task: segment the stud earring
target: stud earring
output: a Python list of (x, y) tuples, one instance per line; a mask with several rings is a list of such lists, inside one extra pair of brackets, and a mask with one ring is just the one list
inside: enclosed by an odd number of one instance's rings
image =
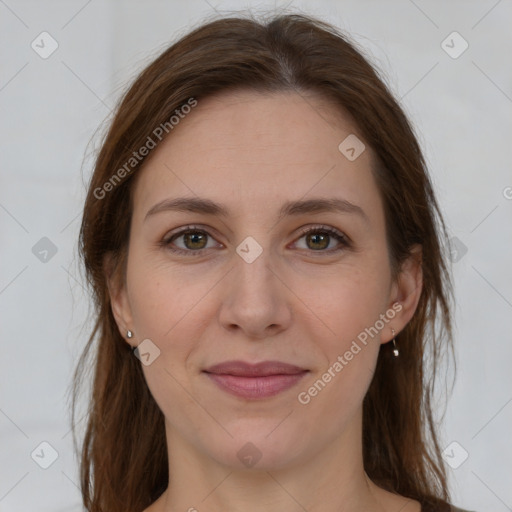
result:
[(395, 357), (397, 357), (399, 356), (399, 352), (395, 339), (395, 331), (392, 327), (391, 332), (392, 330), (393, 341), (392, 339), (393, 345), (393, 353)]
[(127, 330), (127, 331), (126, 335), (128, 339), (131, 339), (133, 336), (133, 334), (131, 330)]

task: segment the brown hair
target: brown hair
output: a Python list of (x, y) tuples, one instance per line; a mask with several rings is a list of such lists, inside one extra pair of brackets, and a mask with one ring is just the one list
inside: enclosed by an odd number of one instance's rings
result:
[(104, 263), (106, 255), (111, 255), (119, 276), (123, 275), (131, 220), (133, 179), (144, 159), (98, 199), (98, 192), (146, 141), (156, 127), (165, 122), (191, 98), (200, 100), (217, 92), (242, 88), (262, 92), (288, 91), (302, 94), (315, 91), (352, 115), (364, 139), (376, 155), (373, 172), (383, 200), (390, 260), (394, 277), (414, 244), (422, 244), (423, 289), (415, 315), (399, 335), (400, 356), (396, 361), (390, 356), (391, 344), (382, 344), (375, 374), (363, 404), (363, 452), (365, 472), (379, 486), (428, 505), (448, 500), (447, 479), (437, 438), (432, 406), (435, 378), (443, 352), (452, 347), (451, 308), (452, 286), (441, 244), (447, 233), (434, 195), (422, 152), (406, 115), (363, 53), (334, 27), (308, 16), (287, 14), (262, 21), (237, 16), (207, 22), (180, 39), (143, 70), (121, 100), (99, 151), (84, 207), (79, 248), (94, 299), (95, 325), (76, 369), (73, 392), (73, 422), (75, 426), (77, 399), (92, 346), (96, 343), (93, 380), (84, 439), (81, 448), (81, 485), (84, 504), (89, 512), (139, 512), (155, 501), (168, 485), (168, 465), (163, 415), (149, 391), (139, 362), (119, 332), (112, 313)]

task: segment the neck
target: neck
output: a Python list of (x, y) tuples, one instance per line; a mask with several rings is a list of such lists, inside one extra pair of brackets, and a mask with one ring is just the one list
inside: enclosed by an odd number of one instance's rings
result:
[(362, 455), (361, 424), (361, 415), (337, 438), (319, 449), (316, 445), (311, 453), (298, 454), (293, 461), (279, 467), (240, 469), (222, 464), (196, 449), (167, 423), (166, 428), (169, 454), (169, 487), (150, 511), (155, 512), (171, 512), (184, 511), (211, 512), (223, 510), (243, 510), (247, 512), (260, 512), (274, 510), (282, 512), (338, 512), (385, 511), (382, 501), (384, 491), (371, 482), (364, 471)]

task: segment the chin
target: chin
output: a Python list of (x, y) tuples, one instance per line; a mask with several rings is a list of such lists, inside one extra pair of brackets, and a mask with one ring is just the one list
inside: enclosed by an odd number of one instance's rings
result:
[[(304, 451), (300, 445), (301, 436), (292, 434), (288, 431), (284, 430), (278, 434), (270, 429), (262, 430), (251, 430), (246, 428), (243, 434), (239, 433), (231, 438), (225, 437), (224, 442), (219, 442), (214, 445), (210, 444), (203, 448), (210, 453), (212, 458), (221, 464), (237, 470), (266, 471), (285, 469), (297, 462)], [(206, 442), (212, 443), (211, 439)], [(275, 429), (276, 422), (273, 426)]]

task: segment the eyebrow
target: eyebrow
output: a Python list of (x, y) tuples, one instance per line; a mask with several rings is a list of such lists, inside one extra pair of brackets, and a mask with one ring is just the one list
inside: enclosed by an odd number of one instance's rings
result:
[[(330, 213), (328, 212), (355, 214), (361, 217), (364, 221), (368, 223), (369, 219), (362, 208), (342, 198), (313, 198), (306, 200), (288, 201), (281, 208), (278, 214), (278, 221), (287, 216), (296, 216), (311, 213)], [(224, 206), (209, 199), (195, 197), (191, 198), (182, 198), (166, 199), (156, 204), (147, 212), (144, 220), (151, 216), (161, 212), (174, 211), (195, 213), (229, 218), (230, 213), (229, 209)]]

